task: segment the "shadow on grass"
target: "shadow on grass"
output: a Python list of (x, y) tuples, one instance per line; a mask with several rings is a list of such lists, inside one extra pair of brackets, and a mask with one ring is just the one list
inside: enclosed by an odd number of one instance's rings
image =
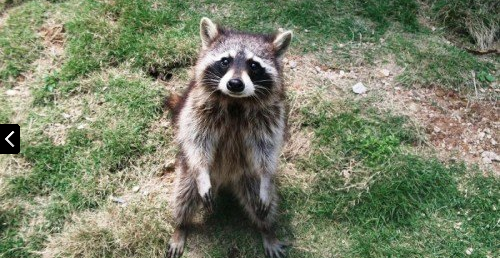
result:
[[(197, 249), (208, 250), (204, 252), (212, 257), (242, 258), (245, 257), (264, 257), (264, 251), (261, 236), (258, 230), (250, 220), (236, 198), (230, 192), (224, 191), (219, 194), (217, 199), (215, 212), (207, 217), (202, 225), (194, 227), (188, 239), (188, 249)], [(282, 213), (282, 206), (280, 203), (280, 211), (278, 215), (276, 226), (276, 232), (279, 239), (286, 242), (290, 242), (291, 246), (287, 250), (290, 254), (293, 250), (293, 257), (310, 257), (301, 250), (294, 249), (293, 243), (295, 232), (291, 224), (291, 217)], [(197, 246), (199, 245), (208, 245), (206, 246)], [(196, 242), (196, 246), (192, 245)]]

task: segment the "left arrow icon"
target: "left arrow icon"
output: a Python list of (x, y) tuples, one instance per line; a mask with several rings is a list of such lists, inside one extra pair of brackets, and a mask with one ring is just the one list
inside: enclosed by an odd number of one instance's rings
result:
[(9, 144), (10, 146), (11, 144), (11, 148), (12, 147), (16, 146), (10, 142), (9, 139), (14, 133), (14, 131), (12, 131), (5, 139)]

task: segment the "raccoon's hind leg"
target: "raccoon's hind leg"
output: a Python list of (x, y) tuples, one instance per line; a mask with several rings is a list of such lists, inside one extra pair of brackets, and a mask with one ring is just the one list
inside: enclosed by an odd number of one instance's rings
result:
[(251, 219), (257, 226), (262, 236), (266, 256), (272, 258), (281, 258), (286, 256), (285, 248), (289, 245), (278, 240), (274, 232), (273, 227), (274, 226), (278, 203), (278, 197), (275, 190), (274, 185), (269, 185), (267, 195), (268, 199), (268, 203), (263, 209), (262, 201), (260, 197), (261, 180), (258, 178), (243, 178), (241, 181), (239, 186), (235, 188), (236, 195)]
[[(200, 202), (200, 197), (197, 188), (196, 180), (184, 171), (180, 171), (177, 175), (176, 182), (174, 216), (176, 226), (173, 234), (169, 242), (168, 250), (165, 258), (178, 258), (182, 256), (188, 232), (188, 229), (192, 222)], [(178, 169), (184, 169), (181, 165)]]

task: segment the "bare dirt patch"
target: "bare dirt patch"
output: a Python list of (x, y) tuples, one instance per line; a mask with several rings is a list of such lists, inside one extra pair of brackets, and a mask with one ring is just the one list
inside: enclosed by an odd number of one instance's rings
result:
[[(401, 86), (397, 80), (397, 76), (405, 70), (394, 63), (393, 58), (381, 61), (376, 61), (374, 65), (366, 65), (354, 66), (343, 69), (332, 69), (321, 64), (312, 57), (299, 57), (293, 56), (285, 60), (285, 73), (288, 77), (289, 92), (298, 95), (300, 100), (292, 100), (291, 125), (291, 140), (285, 148), (285, 153), (296, 151), (307, 152), (309, 147), (302, 149), (296, 146), (306, 138), (311, 139), (312, 135), (305, 136), (297, 126), (301, 119), (293, 108), (293, 104), (304, 108), (312, 100), (311, 96), (321, 91), (321, 99), (335, 102), (344, 98), (352, 98), (356, 99), (369, 98), (373, 100), (374, 107), (394, 113), (408, 116), (415, 125), (420, 128), (427, 142), (438, 154), (442, 159), (456, 161), (463, 160), (470, 164), (477, 164), (485, 171), (493, 171), (493, 175), (500, 176), (500, 168), (499, 157), (500, 149), (498, 132), (500, 131), (500, 108), (497, 99), (484, 97), (491, 94), (495, 87), (488, 89), (479, 89), (475, 96), (462, 94), (449, 90), (444, 90), (440, 88), (425, 88), (417, 87), (410, 89)], [(367, 92), (363, 94), (354, 94), (352, 86), (359, 82), (366, 86)]]
[[(500, 108), (496, 102), (486, 101), (471, 101), (465, 98), (460, 97), (456, 92), (448, 91), (443, 94), (442, 90), (438, 89), (430, 89), (420, 92), (418, 97), (420, 100), (408, 99), (419, 104), (418, 108), (420, 112), (415, 113), (415, 117), (424, 123), (430, 141), (443, 155), (452, 158), (462, 159), (470, 163), (476, 163), (485, 169), (492, 169), (496, 176), (500, 176), (500, 161), (497, 154), (500, 153), (499, 143), (500, 139), (498, 133), (500, 130)], [(489, 153), (493, 153), (496, 157), (492, 157)]]
[(43, 39), (44, 45), (49, 48), (49, 50), (55, 54), (60, 55), (64, 52), (64, 44), (65, 40), (64, 35), (65, 30), (62, 24), (58, 24), (55, 20), (49, 20), (41, 27), (38, 33)]
[(41, 58), (35, 62), (36, 66), (35, 72), (36, 71), (40, 72), (37, 74), (42, 75), (47, 74), (56, 69), (60, 67), (62, 58), (64, 53), (65, 32), (63, 24), (54, 19), (48, 19), (42, 26), (38, 31), (38, 34), (41, 39), (44, 47)]

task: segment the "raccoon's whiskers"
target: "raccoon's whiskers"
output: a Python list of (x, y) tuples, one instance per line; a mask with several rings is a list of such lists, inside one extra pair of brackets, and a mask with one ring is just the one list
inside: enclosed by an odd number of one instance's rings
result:
[(220, 81), (219, 80), (211, 79), (204, 79), (200, 82), (212, 82), (218, 84)]
[(252, 98), (257, 102), (259, 106), (265, 106), (264, 102), (257, 96), (255, 95), (251, 95)]
[(275, 82), (272, 80), (264, 79), (266, 80), (262, 80), (254, 81), (254, 83), (270, 82)]
[[(213, 94), (214, 93), (218, 91), (217, 87), (216, 89), (214, 89), (208, 93), (208, 95), (207, 99), (211, 99), (210, 98)], [(205, 110), (208, 110), (210, 108), (205, 108)]]
[(221, 74), (217, 74), (211, 71), (207, 70), (208, 71), (204, 71), (208, 74), (206, 75), (210, 75), (217, 79), (221, 79), (222, 77), (222, 75)]
[(270, 89), (269, 89), (265, 87), (260, 85), (254, 84), (254, 87), (259, 90), (265, 90), (265, 92), (270, 94), (271, 93)]

